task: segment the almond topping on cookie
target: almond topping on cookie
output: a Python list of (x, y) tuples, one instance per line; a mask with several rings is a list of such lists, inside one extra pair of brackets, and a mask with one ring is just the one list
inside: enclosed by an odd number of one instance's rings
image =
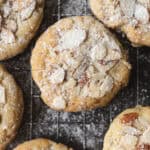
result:
[(122, 10), (127, 17), (132, 17), (134, 13), (135, 5), (136, 0), (120, 0), (120, 5)]
[(147, 144), (149, 144), (150, 146), (150, 126), (143, 134), (141, 138), (141, 142)]
[(105, 95), (107, 92), (111, 91), (112, 87), (113, 89), (113, 84), (114, 82), (112, 77), (108, 76), (104, 79), (104, 80), (100, 87), (101, 95), (101, 97)]
[(60, 97), (55, 97), (53, 101), (52, 106), (57, 109), (65, 109), (66, 105), (66, 102), (65, 101), (62, 97), (58, 96)]
[(142, 144), (138, 146), (136, 150), (150, 150), (150, 145), (148, 144)]
[(63, 50), (67, 49), (71, 49), (77, 47), (85, 40), (86, 36), (86, 31), (81, 29), (74, 29), (70, 30), (64, 33), (59, 42), (61, 46), (62, 51)]
[(6, 23), (6, 28), (12, 31), (12, 32), (16, 32), (17, 28), (17, 23), (13, 20), (7, 20)]
[(103, 59), (106, 55), (107, 52), (106, 47), (103, 46), (105, 45), (99, 44), (95, 46), (91, 49), (91, 57), (93, 61), (98, 60), (99, 60)]
[(34, 0), (33, 0), (31, 4), (26, 8), (21, 11), (20, 15), (22, 20), (25, 20), (29, 18), (32, 14), (35, 9), (36, 5), (36, 1)]
[(65, 76), (65, 72), (63, 68), (59, 68), (55, 70), (54, 71), (50, 76), (49, 79), (51, 83), (56, 84), (62, 83), (64, 80)]
[(137, 137), (132, 135), (126, 134), (126, 135), (122, 137), (120, 143), (121, 141), (121, 145), (127, 148), (131, 147), (130, 148), (130, 149), (134, 149), (134, 148), (136, 145), (138, 141)]
[(6, 18), (9, 16), (12, 10), (11, 6), (10, 5), (8, 1), (2, 8), (3, 13), (3, 17)]
[(150, 5), (150, 0), (138, 0), (136, 1), (144, 5), (144, 3), (147, 7), (148, 6)]
[(135, 17), (138, 21), (142, 21), (141, 22), (146, 24), (147, 23), (149, 22), (149, 13), (147, 8), (140, 4), (136, 4), (135, 9), (135, 14), (134, 12)]
[(126, 133), (124, 134), (135, 135), (140, 135), (141, 133), (141, 131), (131, 126), (126, 126), (128, 125), (124, 126), (123, 130), (123, 134)]
[(5, 88), (4, 87), (0, 85), (0, 104), (5, 104), (6, 100), (5, 93)]
[(128, 124), (126, 123), (131, 123), (137, 119), (139, 115), (137, 114), (139, 113), (133, 112), (132, 113), (124, 114), (122, 118), (121, 119), (121, 123)]
[(3, 28), (1, 32), (1, 38), (3, 42), (7, 44), (11, 44), (15, 42), (15, 37), (13, 33), (11, 31), (4, 28)]
[(145, 119), (143, 117), (139, 116), (138, 119), (135, 120), (133, 125), (137, 128), (141, 130), (143, 130), (147, 129), (150, 125), (150, 123)]

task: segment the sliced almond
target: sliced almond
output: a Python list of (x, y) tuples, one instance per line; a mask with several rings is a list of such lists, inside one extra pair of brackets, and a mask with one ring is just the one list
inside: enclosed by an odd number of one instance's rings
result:
[(105, 73), (113, 67), (116, 63), (116, 61), (110, 61), (104, 62), (104, 63), (103, 65), (103, 60), (100, 61), (95, 63), (94, 62), (94, 66), (95, 66), (98, 71), (99, 69), (99, 72), (104, 73)]
[(95, 73), (97, 74), (93, 74), (91, 77), (91, 79), (89, 87), (89, 96), (95, 98), (97, 98), (101, 96), (100, 93), (100, 89), (99, 88), (106, 75), (107, 74), (99, 73)]
[(108, 50), (108, 54), (106, 58), (107, 61), (116, 60), (117, 60), (121, 59), (122, 55), (119, 51), (115, 50)]
[(10, 5), (8, 1), (5, 5), (3, 5), (2, 9), (3, 13), (3, 17), (6, 18), (10, 15), (11, 11), (12, 10)]
[(148, 144), (141, 144), (137, 146), (136, 150), (149, 150), (150, 149), (150, 145)]
[(87, 97), (89, 94), (89, 87), (86, 85), (82, 88), (81, 93), (82, 98), (83, 97)]
[(64, 33), (61, 38), (59, 42), (60, 46), (60, 50), (71, 49), (72, 49), (79, 46), (85, 39), (86, 37), (86, 31), (81, 29), (74, 29), (70, 30)]
[(66, 90), (71, 89), (76, 85), (76, 81), (72, 78), (71, 78), (67, 81), (66, 82), (63, 87), (65, 91)]
[(136, 135), (140, 135), (141, 133), (141, 131), (131, 126), (127, 126), (127, 125), (123, 127), (123, 134)]
[(120, 5), (123, 12), (127, 17), (133, 17), (133, 15), (134, 13), (136, 0), (120, 0)]
[(136, 1), (146, 6), (149, 6), (150, 8), (150, 0), (138, 0)]
[(55, 70), (54, 71), (50, 76), (49, 79), (51, 83), (56, 84), (62, 83), (64, 80), (65, 76), (65, 72), (63, 68), (59, 68)]
[(141, 22), (145, 24), (149, 22), (149, 13), (147, 8), (140, 4), (136, 4), (135, 9), (135, 10), (134, 14), (136, 19)]
[(12, 32), (9, 30), (3, 28), (1, 32), (1, 38), (3, 42), (7, 44), (11, 44), (15, 42), (15, 37), (13, 33), (14, 32)]
[(17, 23), (13, 20), (7, 20), (6, 23), (6, 27), (7, 29), (13, 31), (11, 32), (16, 32), (17, 28)]
[(91, 57), (93, 61), (98, 60), (104, 59), (105, 55), (106, 57), (107, 51), (105, 46), (101, 44), (98, 44), (92, 48), (91, 51)]
[(142, 142), (140, 143), (149, 144), (150, 144), (150, 126), (143, 134), (141, 137), (140, 141)]
[(90, 83), (89, 88), (89, 96), (93, 98), (99, 98), (100, 96), (100, 92), (98, 84), (97, 85), (93, 79)]
[(21, 0), (12, 0), (14, 1), (13, 4), (13, 10), (18, 11), (22, 11), (20, 10), (24, 9), (28, 7), (33, 3), (37, 1), (38, 0), (23, 0), (25, 1)]
[(60, 110), (63, 109), (67, 108), (66, 107), (66, 102), (63, 98), (59, 96), (60, 97), (55, 97), (53, 101), (52, 106), (53, 107)]
[(114, 82), (112, 77), (108, 76), (104, 79), (104, 80), (100, 87), (101, 95), (102, 98), (107, 92), (111, 92), (111, 91), (113, 87)]
[(150, 126), (150, 122), (149, 122), (145, 119), (143, 117), (139, 116), (138, 119), (135, 120), (133, 125), (137, 128), (141, 130), (145, 130), (146, 129)]
[(20, 12), (21, 20), (25, 20), (29, 18), (32, 14), (35, 9), (36, 5), (36, 1), (35, 0), (31, 2), (33, 3), (29, 4), (31, 5), (29, 6), (28, 7), (24, 9)]
[(126, 149), (130, 148), (130, 150), (134, 150), (136, 145), (138, 141), (138, 138), (137, 137), (132, 135), (126, 134), (126, 135), (122, 137), (120, 142), (122, 146), (126, 148)]
[(4, 89), (4, 87), (0, 85), (0, 104), (5, 104), (6, 102), (5, 87)]
[(121, 123), (127, 124), (128, 123), (132, 123), (137, 119), (138, 119), (139, 114), (135, 112), (131, 112), (133, 113), (124, 114), (122, 118), (121, 119)]

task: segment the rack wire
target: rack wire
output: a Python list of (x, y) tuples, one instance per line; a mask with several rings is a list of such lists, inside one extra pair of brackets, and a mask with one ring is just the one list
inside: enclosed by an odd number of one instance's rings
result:
[(31, 52), (33, 48), (38, 37), (51, 25), (61, 18), (79, 15), (92, 15), (89, 8), (87, 0), (46, 0), (45, 11), (44, 18), (40, 28), (36, 36), (32, 41), (24, 53), (10, 60), (3, 62), (11, 73), (12, 73), (21, 87), (24, 93), (25, 109), (24, 115), (21, 127), (15, 140), (9, 145), (8, 150), (12, 150), (15, 146), (27, 140), (30, 140), (36, 138), (43, 137), (51, 139), (57, 142), (60, 142), (72, 147), (76, 150), (102, 150), (104, 136), (113, 118), (122, 111), (127, 108), (136, 106), (137, 104), (144, 105), (150, 105), (150, 101), (149, 97), (150, 93), (150, 66), (150, 53), (149, 48), (133, 48), (127, 40), (120, 33), (116, 33), (119, 39), (122, 43), (129, 53), (129, 59), (133, 67), (130, 81), (128, 86), (121, 91), (107, 107), (89, 111), (77, 113), (73, 113), (57, 112), (50, 109), (41, 101), (40, 96), (40, 91), (32, 80), (30, 66), (30, 58)]

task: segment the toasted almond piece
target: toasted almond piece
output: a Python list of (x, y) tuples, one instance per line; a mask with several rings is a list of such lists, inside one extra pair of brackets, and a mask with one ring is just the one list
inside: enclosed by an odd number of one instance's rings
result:
[(149, 150), (150, 149), (150, 145), (146, 144), (142, 144), (138, 145), (138, 146), (136, 150)]
[(59, 96), (60, 97), (55, 97), (52, 104), (53, 107), (60, 110), (63, 109), (67, 108), (66, 107), (66, 102), (63, 98)]
[(150, 127), (143, 133), (143, 136), (142, 134), (140, 141), (141, 139), (141, 143), (148, 144), (150, 144)]
[(99, 88), (102, 81), (104, 80), (105, 76), (105, 75), (98, 73), (96, 74), (94, 74), (91, 80), (89, 87), (89, 96), (95, 98), (101, 97), (100, 96), (100, 89)]
[(60, 49), (58, 50), (72, 49), (79, 46), (85, 39), (86, 37), (86, 31), (81, 29), (74, 29), (70, 30), (64, 33), (61, 38), (59, 42), (60, 46)]
[(71, 89), (76, 85), (76, 80), (75, 80), (72, 78), (71, 78), (64, 84), (63, 88), (64, 90)]
[(138, 119), (135, 120), (133, 125), (137, 128), (141, 130), (143, 130), (147, 129), (150, 125), (150, 123), (142, 117), (140, 116), (139, 115)]
[(27, 1), (19, 0), (14, 0), (13, 5), (13, 9), (16, 11), (21, 11), (21, 10), (26, 8), (30, 6), (30, 5), (36, 1), (38, 0), (25, 0)]
[(6, 27), (7, 29), (13, 31), (11, 32), (16, 32), (17, 28), (17, 23), (13, 20), (7, 20), (6, 25)]
[(120, 0), (120, 5), (122, 10), (127, 17), (132, 17), (134, 13), (136, 0)]
[(3, 28), (1, 32), (1, 38), (3, 42), (7, 44), (11, 44), (15, 42), (15, 37), (13, 33), (14, 32), (12, 32), (9, 30)]
[(123, 134), (136, 135), (140, 135), (141, 133), (141, 131), (131, 126), (127, 126), (127, 125), (123, 127)]
[[(82, 98), (83, 97), (87, 97), (89, 94), (89, 87), (86, 85), (82, 88), (81, 93)], [(92, 96), (94, 94), (93, 92)]]
[(5, 88), (1, 85), (0, 86), (0, 104), (5, 104), (6, 100), (5, 92)]
[(4, 4), (2, 8), (3, 12), (3, 17), (5, 18), (9, 16), (11, 12), (11, 10), (12, 10), (10, 5), (8, 4), (10, 3), (6, 3), (5, 6)]
[(135, 147), (138, 141), (138, 138), (137, 137), (132, 135), (126, 134), (126, 135), (122, 137), (120, 142), (122, 146), (128, 149), (129, 148), (131, 149), (129, 150), (134, 150)]
[(93, 61), (98, 60), (104, 59), (105, 55), (106, 57), (107, 52), (106, 47), (103, 45), (99, 43), (100, 44), (98, 44), (91, 49), (91, 57)]
[(131, 112), (133, 113), (124, 114), (122, 118), (121, 119), (121, 123), (124, 123), (125, 124), (134, 122), (137, 118), (138, 120), (139, 114), (135, 112)]
[(142, 23), (146, 23), (145, 24), (149, 22), (149, 13), (147, 8), (140, 4), (136, 4), (135, 9), (135, 13), (134, 14), (136, 19), (142, 22)]
[(149, 6), (150, 4), (150, 0), (138, 0), (136, 1), (142, 4), (146, 4), (144, 5)]
[(113, 87), (114, 82), (112, 77), (111, 76), (107, 76), (104, 80), (100, 87), (101, 97), (105, 95), (107, 92), (111, 91), (111, 90)]
[(107, 61), (118, 60), (122, 58), (120, 57), (122, 57), (120, 52), (116, 50), (108, 50), (108, 54), (106, 58)]
[(59, 68), (55, 70), (54, 71), (50, 76), (49, 79), (51, 83), (56, 84), (62, 83), (64, 80), (65, 76), (65, 72), (63, 68)]
[(36, 1), (35, 0), (31, 2), (33, 3), (29, 4), (31, 5), (21, 11), (20, 16), (21, 16), (21, 20), (25, 20), (29, 18), (32, 14), (35, 9), (36, 5)]
[(107, 62), (103, 64), (103, 60), (99, 60), (101, 61), (94, 63), (94, 65), (96, 68), (97, 69), (102, 73), (102, 72), (105, 73), (113, 67), (116, 63), (116, 61), (107, 61)]

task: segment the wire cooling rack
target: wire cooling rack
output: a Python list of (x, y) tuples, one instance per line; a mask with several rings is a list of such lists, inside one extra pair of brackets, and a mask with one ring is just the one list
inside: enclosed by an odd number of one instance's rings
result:
[(129, 107), (133, 107), (137, 105), (150, 105), (150, 52), (149, 48), (145, 47), (139, 48), (133, 48), (127, 40), (120, 33), (116, 33), (120, 41), (129, 52), (129, 60), (133, 67), (129, 85), (121, 91), (107, 107), (98, 109), (96, 110), (78, 113), (66, 113), (53, 111), (48, 108), (40, 99), (40, 94), (39, 90), (33, 81), (31, 76), (30, 63), (30, 59), (31, 51), (34, 46), (37, 39), (47, 28), (58, 20), (65, 17), (80, 15), (92, 15), (89, 8), (87, 0), (46, 0), (44, 15), (44, 18), (40, 28), (36, 36), (32, 41), (24, 53), (14, 58), (7, 61), (3, 62), (6, 66), (10, 73), (13, 74), (16, 80), (21, 87), (23, 91), (24, 95), (25, 109), (22, 124), (20, 129), (15, 140), (9, 145), (7, 149), (11, 150), (17, 145), (22, 142), (36, 138), (43, 137), (51, 139), (57, 142), (60, 142), (72, 147), (77, 150), (102, 150), (104, 135), (108, 128), (113, 118), (119, 113), (125, 109)]

